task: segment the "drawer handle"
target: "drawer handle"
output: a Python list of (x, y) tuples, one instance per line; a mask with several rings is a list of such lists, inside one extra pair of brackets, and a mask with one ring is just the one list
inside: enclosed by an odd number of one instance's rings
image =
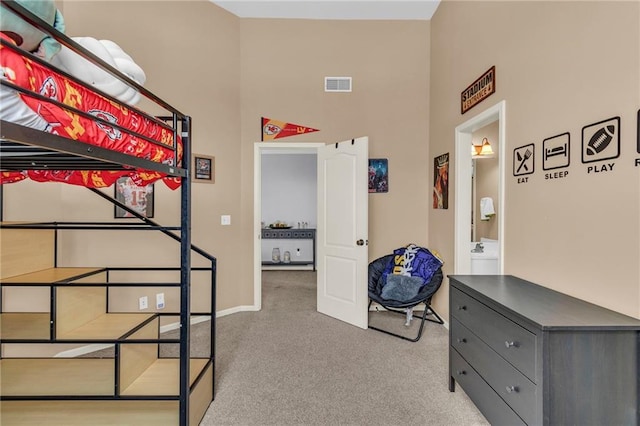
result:
[(462, 310), (463, 311), (467, 310), (467, 307), (464, 305), (458, 305), (457, 308), (458, 310)]
[(509, 393), (518, 393), (519, 391), (518, 387), (514, 386), (506, 386), (506, 391)]
[(457, 338), (457, 342), (460, 343), (465, 343), (467, 342), (466, 338)]
[(518, 342), (512, 341), (505, 341), (505, 344), (506, 348), (517, 348), (519, 346)]
[(462, 371), (457, 371), (457, 374), (460, 375), (466, 375), (466, 371), (464, 370), (460, 370)]

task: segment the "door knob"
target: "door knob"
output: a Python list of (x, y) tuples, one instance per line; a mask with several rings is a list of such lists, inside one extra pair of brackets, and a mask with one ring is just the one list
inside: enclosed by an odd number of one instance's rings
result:
[(364, 241), (363, 239), (359, 239), (356, 243), (358, 246), (362, 246), (364, 245)]

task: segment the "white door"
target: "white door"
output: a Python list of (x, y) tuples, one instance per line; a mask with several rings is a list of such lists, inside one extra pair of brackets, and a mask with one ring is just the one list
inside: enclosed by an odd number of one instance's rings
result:
[(360, 138), (318, 148), (318, 206), (317, 265), (318, 274), (317, 297), (317, 311), (364, 329), (368, 328), (368, 290), (367, 286), (368, 248), (368, 137)]

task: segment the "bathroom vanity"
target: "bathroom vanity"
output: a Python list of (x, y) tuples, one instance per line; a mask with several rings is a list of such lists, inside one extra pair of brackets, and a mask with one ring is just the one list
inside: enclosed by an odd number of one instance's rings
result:
[(621, 314), (512, 276), (498, 275), (450, 275), (450, 307), (449, 390), (454, 392), (456, 382), (460, 385), (492, 425), (541, 425), (562, 424), (585, 425), (637, 425), (639, 421), (639, 372), (640, 320)]
[(482, 238), (480, 242), (471, 242), (471, 252), (470, 273), (473, 275), (492, 275), (500, 273), (499, 264), (499, 249), (497, 240), (491, 240)]

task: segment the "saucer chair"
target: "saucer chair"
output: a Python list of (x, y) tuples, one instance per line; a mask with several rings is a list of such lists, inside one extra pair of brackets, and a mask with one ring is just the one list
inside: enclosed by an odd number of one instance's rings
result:
[[(421, 338), (425, 321), (430, 321), (439, 324), (444, 324), (444, 322), (430, 305), (432, 297), (439, 288), (443, 279), (442, 269), (438, 268), (427, 284), (423, 285), (417, 294), (409, 299), (401, 301), (383, 298), (383, 289), (386, 283), (383, 272), (389, 263), (393, 261), (394, 254), (390, 254), (379, 258), (371, 262), (368, 266), (368, 280), (369, 308), (373, 302), (379, 303), (386, 310), (407, 316), (405, 325), (409, 326), (412, 318), (420, 318), (421, 321), (417, 336), (412, 339), (390, 331), (371, 326), (369, 328), (410, 341), (416, 342)], [(422, 302), (425, 306), (422, 316), (413, 314), (413, 309)], [(427, 318), (432, 315), (435, 318)]]

